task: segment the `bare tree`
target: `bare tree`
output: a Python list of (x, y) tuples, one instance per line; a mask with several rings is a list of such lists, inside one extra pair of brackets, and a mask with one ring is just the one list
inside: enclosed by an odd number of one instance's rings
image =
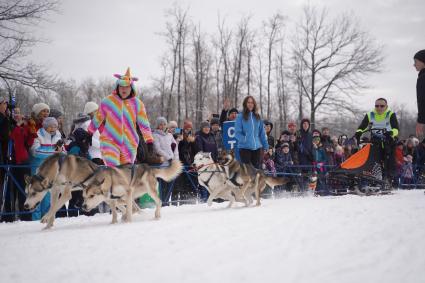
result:
[(264, 117), (263, 97), (263, 87), (264, 89), (263, 82), (263, 60), (261, 52), (261, 48), (259, 48), (258, 51), (257, 57), (258, 65), (256, 77), (257, 77), (259, 93), (259, 99), (260, 111), (261, 117)]
[(283, 27), (284, 19), (283, 15), (279, 13), (276, 13), (264, 23), (265, 31), (265, 35), (267, 38), (267, 57), (268, 61), (267, 70), (267, 119), (270, 119), (272, 113), (271, 112), (271, 76), (273, 56), (273, 50), (276, 44), (281, 40), (282, 40), (281, 36), (281, 32)]
[(203, 118), (203, 114), (205, 106), (206, 97), (208, 93), (209, 89), (209, 85), (210, 69), (213, 60), (211, 54), (208, 52), (209, 48), (205, 40), (205, 35), (201, 31), (200, 25), (197, 27), (193, 28), (192, 41), (193, 39), (194, 65), (195, 93), (196, 98), (195, 115), (195, 120), (198, 126), (202, 122)]
[(1, 83), (11, 82), (14, 81), (26, 86), (36, 89), (45, 88), (51, 88), (54, 78), (47, 75), (46, 70), (41, 66), (24, 60), (33, 46), (42, 40), (33, 36), (34, 32), (32, 28), (37, 27), (40, 22), (45, 20), (48, 15), (56, 10), (58, 6), (57, 1), (49, 0), (8, 0), (6, 1), (1, 1), (0, 8), (0, 73)]
[(298, 26), (293, 40), (294, 44), (293, 52), (296, 66), (296, 76), (302, 92), (310, 104), (310, 116), (312, 125), (314, 126), (317, 110), (322, 109), (344, 109), (350, 112), (352, 107), (351, 98), (360, 90), (367, 87), (365, 83), (365, 77), (373, 73), (379, 72), (380, 67), (383, 60), (382, 53), (382, 47), (376, 45), (374, 41), (366, 32), (362, 31), (352, 15), (343, 15), (330, 21), (326, 9), (319, 11), (310, 6), (305, 6), (301, 22)]
[(222, 94), (223, 92), (223, 99), (230, 98), (231, 93), (230, 72), (230, 63), (231, 61), (229, 51), (233, 36), (232, 31), (225, 27), (225, 20), (221, 20), (219, 16), (218, 31), (219, 31), (218, 38), (215, 42), (216, 47), (220, 50), (223, 69), (222, 74), (223, 81), (222, 85), (223, 89)]
[(68, 81), (62, 81), (58, 83), (55, 90), (57, 94), (58, 103), (61, 107), (65, 117), (64, 122), (64, 126), (65, 132), (69, 132), (71, 127), (72, 119), (76, 118), (77, 114), (83, 111), (82, 105), (86, 102), (83, 97), (78, 95), (80, 88), (74, 80), (70, 80)]
[(288, 110), (289, 104), (289, 97), (287, 93), (287, 84), (286, 80), (288, 76), (285, 71), (286, 67), (284, 63), (284, 57), (285, 59), (284, 52), (285, 54), (283, 40), (280, 43), (280, 48), (276, 55), (275, 70), (276, 68), (276, 87), (278, 102), (279, 118), (280, 124), (286, 125), (288, 119), (289, 113), (288, 114), (289, 108)]
[(242, 65), (244, 58), (247, 39), (249, 35), (249, 22), (251, 17), (247, 16), (242, 18), (239, 23), (237, 28), (236, 37), (236, 43), (235, 54), (233, 64), (233, 72), (231, 84), (232, 94), (234, 98), (234, 105), (238, 105), (238, 101), (239, 85), (242, 69)]
[(254, 54), (254, 50), (256, 47), (256, 43), (255, 39), (256, 37), (256, 32), (254, 31), (250, 31), (247, 36), (245, 50), (246, 48), (247, 64), (247, 77), (246, 81), (247, 87), (247, 96), (251, 95), (251, 91), (252, 73), (253, 66), (252, 63)]

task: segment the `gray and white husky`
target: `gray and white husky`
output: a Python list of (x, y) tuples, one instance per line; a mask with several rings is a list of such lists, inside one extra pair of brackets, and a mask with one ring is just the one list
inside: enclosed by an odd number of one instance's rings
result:
[[(54, 221), (56, 212), (72, 197), (71, 192), (73, 191), (82, 190), (85, 185), (99, 168), (99, 166), (91, 161), (85, 158), (73, 155), (66, 155), (62, 153), (57, 153), (45, 159), (38, 169), (35, 175), (31, 176), (25, 176), (26, 185), (25, 190), (27, 195), (24, 207), (27, 210), (33, 210), (42, 200), (49, 190), (51, 193), (51, 201), (50, 208), (47, 214), (42, 217), (41, 222), (47, 224), (45, 229), (52, 228)], [(124, 210), (122, 203), (114, 202), (109, 204), (113, 210), (117, 204), (120, 210)], [(134, 206), (136, 212), (138, 207)]]
[(248, 206), (253, 203), (252, 195), (255, 194), (257, 207), (261, 204), (260, 199), (260, 195), (267, 185), (273, 187), (287, 183), (287, 179), (285, 178), (267, 176), (262, 170), (257, 170), (251, 165), (247, 164), (243, 164), (236, 160), (233, 155), (227, 154), (221, 158), (224, 162), (220, 164), (214, 162), (210, 153), (200, 152), (195, 155), (193, 164), (197, 169), (199, 183), (209, 191), (210, 195), (208, 199), (208, 205), (212, 204), (213, 199), (220, 198), (230, 200), (229, 207), (231, 207), (234, 201), (243, 202)]
[[(88, 181), (87, 185), (84, 185), (83, 194), (84, 202), (82, 208), (87, 211), (93, 209), (103, 201), (108, 202), (118, 201), (126, 205), (126, 211), (122, 219), (127, 222), (132, 222), (132, 209), (133, 199), (143, 196), (146, 193), (153, 199), (156, 205), (155, 216), (156, 219), (160, 218), (160, 211), (162, 203), (158, 195), (158, 183), (157, 178), (160, 178), (167, 182), (169, 182), (174, 179), (182, 172), (183, 166), (179, 160), (173, 160), (169, 167), (159, 168), (154, 168), (146, 164), (142, 164), (114, 167), (108, 167), (101, 170), (97, 170), (92, 178)], [(117, 218), (116, 210), (111, 206), (113, 216), (112, 223), (117, 223)]]

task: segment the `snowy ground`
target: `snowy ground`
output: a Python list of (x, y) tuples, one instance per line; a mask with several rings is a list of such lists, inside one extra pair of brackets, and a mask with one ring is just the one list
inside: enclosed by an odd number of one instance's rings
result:
[(0, 224), (0, 282), (128, 282), (131, 278), (141, 282), (322, 282), (330, 283), (361, 282), (395, 282), (410, 283), (425, 282), (425, 196), (422, 190), (409, 191), (398, 191), (394, 195), (363, 197), (354, 196), (332, 197), (298, 197), (264, 200), (261, 207), (225, 209), (226, 202), (208, 207), (204, 204), (162, 208), (162, 220), (153, 221), (153, 209), (134, 216), (134, 223), (110, 225), (111, 215), (56, 220), (55, 228), (50, 231), (41, 231), (42, 225), (36, 222), (24, 223)]

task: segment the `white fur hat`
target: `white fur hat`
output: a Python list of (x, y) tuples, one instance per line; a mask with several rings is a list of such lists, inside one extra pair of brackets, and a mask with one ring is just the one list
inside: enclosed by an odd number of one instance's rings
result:
[(34, 106), (33, 104), (32, 111), (35, 115), (36, 116), (38, 116), (40, 112), (46, 109), (50, 111), (50, 107), (47, 104), (43, 103), (36, 103)]
[(98, 110), (99, 106), (95, 102), (91, 101), (90, 101), (86, 103), (84, 107), (83, 113), (86, 114), (86, 115)]

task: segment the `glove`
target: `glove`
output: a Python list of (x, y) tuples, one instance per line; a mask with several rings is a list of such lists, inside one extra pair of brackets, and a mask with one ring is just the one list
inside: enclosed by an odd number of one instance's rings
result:
[(360, 132), (356, 132), (355, 134), (356, 142), (357, 140), (357, 145), (361, 144), (360, 143), (360, 139), (362, 135), (362, 133)]
[(153, 143), (147, 143), (148, 155), (152, 155), (154, 154), (154, 150)]
[(60, 148), (64, 145), (64, 141), (61, 139), (62, 140), (58, 140), (56, 144), (56, 147)]

